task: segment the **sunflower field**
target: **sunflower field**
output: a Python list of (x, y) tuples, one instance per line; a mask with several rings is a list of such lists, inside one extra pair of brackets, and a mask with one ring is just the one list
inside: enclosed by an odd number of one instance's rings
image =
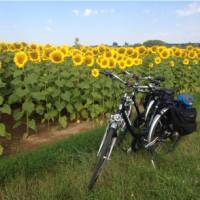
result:
[[(2, 114), (8, 115), (16, 121), (14, 128), (26, 123), (27, 133), (30, 129), (37, 130), (37, 123), (47, 123), (58, 122), (59, 126), (65, 129), (69, 122), (80, 120), (94, 119), (100, 116), (109, 114), (118, 103), (122, 85), (116, 81), (113, 81), (100, 75), (101, 70), (108, 69), (118, 73), (122, 70), (127, 70), (142, 75), (162, 75), (166, 77), (165, 85), (168, 87), (180, 87), (182, 92), (200, 92), (200, 48), (189, 46), (185, 48), (158, 46), (147, 47), (143, 46), (131, 47), (111, 47), (106, 45), (92, 46), (71, 46), (63, 45), (59, 46), (34, 44), (28, 44), (24, 42), (8, 43), (0, 42), (0, 119)], [(9, 132), (7, 133), (5, 124), (0, 123), (0, 136), (10, 138)]]

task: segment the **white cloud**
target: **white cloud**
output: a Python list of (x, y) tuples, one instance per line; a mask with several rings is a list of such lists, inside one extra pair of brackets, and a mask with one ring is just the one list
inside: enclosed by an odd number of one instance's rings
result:
[(117, 11), (113, 8), (109, 9), (104, 9), (96, 10), (88, 8), (86, 8), (86, 9), (82, 11), (78, 10), (77, 9), (72, 11), (73, 14), (77, 16), (82, 16), (86, 17), (93, 16), (101, 14), (112, 14), (116, 12)]
[(45, 29), (47, 32), (53, 32), (53, 28), (50, 26), (46, 26)]
[(88, 8), (84, 10), (83, 15), (83, 16), (87, 17), (93, 15), (97, 15), (98, 13), (98, 11), (96, 10), (88, 9)]
[(74, 15), (75, 14), (77, 16), (81, 15), (80, 14), (80, 11), (78, 10), (74, 10), (72, 11)]
[(190, 16), (196, 14), (200, 14), (200, 3), (192, 3), (186, 6), (186, 7), (182, 9), (176, 10), (176, 14), (179, 16)]

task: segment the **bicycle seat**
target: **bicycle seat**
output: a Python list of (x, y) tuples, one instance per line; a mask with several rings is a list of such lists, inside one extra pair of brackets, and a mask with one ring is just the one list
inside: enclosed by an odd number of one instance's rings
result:
[(173, 96), (174, 95), (174, 91), (175, 90), (166, 88), (162, 88), (161, 87), (160, 92), (170, 96)]

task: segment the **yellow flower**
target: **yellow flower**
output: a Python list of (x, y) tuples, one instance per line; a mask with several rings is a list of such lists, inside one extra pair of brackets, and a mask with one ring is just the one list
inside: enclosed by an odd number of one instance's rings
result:
[(100, 60), (100, 64), (101, 68), (105, 68), (109, 67), (109, 59), (105, 57), (102, 57)]
[(134, 58), (136, 59), (133, 59), (133, 64), (137, 66), (141, 64), (142, 64), (142, 59), (138, 58)]
[(181, 55), (181, 50), (177, 48), (174, 48), (174, 55), (178, 57), (182, 56)]
[(62, 51), (58, 50), (55, 50), (51, 52), (49, 56), (50, 56), (50, 59), (52, 63), (59, 64), (64, 62), (64, 53), (63, 55)]
[(116, 67), (116, 63), (117, 63), (115, 59), (114, 58), (110, 58), (109, 61), (109, 68), (115, 68)]
[(155, 65), (156, 63), (157, 65), (161, 63), (161, 58), (159, 57), (158, 57), (154, 58)]
[(106, 51), (104, 54), (104, 56), (108, 58), (112, 57), (112, 52), (110, 51)]
[(17, 52), (14, 57), (14, 61), (17, 67), (19, 68), (23, 68), (27, 62), (28, 61), (28, 57), (26, 53), (22, 51), (18, 52)]
[(83, 64), (84, 59), (82, 55), (79, 53), (75, 54), (72, 58), (73, 64), (77, 66)]
[(143, 46), (139, 46), (138, 49), (139, 54), (142, 55), (146, 53), (146, 47), (142, 45)]
[(120, 60), (118, 63), (120, 69), (122, 69), (122, 70), (126, 68), (126, 62), (124, 60)]
[(43, 52), (43, 56), (42, 59), (45, 60), (49, 60), (50, 59), (50, 55), (55, 49), (52, 47), (46, 47), (44, 48), (42, 54)]
[(148, 67), (149, 65), (149, 68), (153, 68), (154, 66), (154, 64), (153, 63), (149, 63)]
[(159, 54), (162, 59), (167, 59), (170, 55), (170, 53), (168, 49), (163, 49)]
[(2, 67), (2, 62), (0, 60), (0, 70)]
[(192, 51), (189, 51), (188, 53), (188, 57), (192, 59), (195, 59), (197, 56), (196, 52)]
[(89, 55), (88, 54), (85, 58), (84, 62), (85, 64), (86, 65), (90, 67), (93, 66), (94, 62), (94, 57)]
[(170, 65), (171, 67), (175, 67), (175, 62), (174, 61), (170, 61)]
[(32, 50), (37, 50), (38, 49), (38, 45), (36, 44), (32, 44), (28, 47)]
[(126, 49), (123, 47), (121, 47), (118, 49), (118, 53), (122, 55), (124, 55), (126, 53)]
[(127, 48), (126, 53), (127, 56), (132, 56), (134, 53), (134, 49), (132, 48)]
[(186, 65), (190, 64), (189, 63), (189, 58), (188, 60), (187, 58), (183, 60), (183, 64)]
[(37, 51), (34, 51), (28, 52), (28, 56), (31, 61), (37, 63), (39, 63), (41, 61), (40, 52), (36, 50)]
[(126, 66), (129, 67), (133, 66), (134, 62), (134, 59), (129, 57), (126, 59)]
[(198, 60), (193, 60), (193, 64), (196, 65), (198, 64)]
[(92, 68), (91, 75), (94, 77), (98, 77), (99, 75), (99, 70), (95, 68), (93, 70)]

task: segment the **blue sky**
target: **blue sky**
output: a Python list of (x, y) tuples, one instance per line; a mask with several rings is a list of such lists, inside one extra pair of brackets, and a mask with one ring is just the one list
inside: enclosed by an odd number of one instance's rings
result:
[(46, 43), (61, 44), (73, 44), (75, 37), (79, 37), (82, 44), (90, 45), (103, 43), (110, 44), (115, 41), (122, 45), (125, 41), (132, 44), (143, 42), (149, 39), (160, 39), (169, 42), (175, 42), (179, 43), (186, 42), (200, 42), (200, 2), (175, 2), (171, 1), (165, 2), (113, 2), (24, 2), (4, 2), (0, 1), (0, 41), (20, 41)]

